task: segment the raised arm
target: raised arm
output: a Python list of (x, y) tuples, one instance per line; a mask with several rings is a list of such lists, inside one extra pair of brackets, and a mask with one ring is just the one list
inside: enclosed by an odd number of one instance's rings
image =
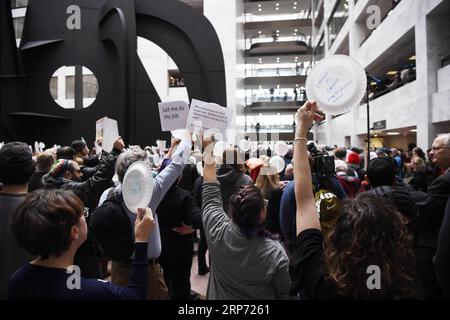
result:
[(230, 220), (223, 208), (220, 186), (217, 179), (215, 161), (213, 154), (214, 145), (211, 141), (204, 143), (204, 164), (203, 177), (202, 200), (202, 217), (205, 234), (208, 241), (213, 241), (220, 238), (222, 232)]
[(311, 174), (307, 149), (307, 140), (306, 136), (313, 123), (317, 108), (317, 103), (308, 101), (297, 111), (297, 119), (298, 127), (295, 135), (294, 148), (294, 174), (295, 186), (296, 208), (296, 218), (297, 236), (303, 231), (309, 229), (316, 229), (320, 230), (320, 223), (313, 195)]
[[(157, 175), (154, 179), (154, 187), (152, 197), (149, 206), (156, 213), (156, 209), (162, 200), (169, 189), (176, 181), (181, 175), (184, 163), (181, 155), (178, 153), (174, 155), (172, 160), (168, 166)], [(173, 139), (172, 141), (171, 148), (169, 153), (170, 157), (180, 142), (180, 139)]]

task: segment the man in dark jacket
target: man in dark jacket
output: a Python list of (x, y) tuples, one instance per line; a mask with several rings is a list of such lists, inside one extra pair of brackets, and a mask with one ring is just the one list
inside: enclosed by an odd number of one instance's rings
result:
[(23, 202), (27, 193), (28, 183), (32, 175), (34, 170), (31, 152), (27, 144), (19, 142), (12, 142), (4, 145), (0, 152), (0, 181), (3, 187), (0, 193), (0, 300), (6, 299), (8, 290), (7, 285), (10, 278), (16, 270), (34, 258), (29, 253), (18, 245), (10, 229), (10, 220), (17, 207)]
[[(84, 182), (80, 182), (82, 175), (80, 167), (75, 161), (69, 160), (58, 160), (48, 174), (44, 176), (42, 180), (45, 188), (73, 190), (83, 202), (90, 212), (94, 210), (103, 191), (110, 187), (112, 178), (114, 174), (115, 164), (118, 156), (124, 148), (124, 141), (119, 137), (114, 143), (112, 152), (103, 154), (97, 169), (94, 175)], [(79, 266), (83, 277), (86, 278), (101, 278), (101, 269), (99, 263), (99, 247), (89, 231), (88, 238), (78, 250), (75, 259), (75, 264)]]
[(447, 201), (445, 216), (439, 234), (438, 245), (434, 262), (438, 280), (440, 286), (444, 292), (447, 298), (450, 298), (450, 197), (448, 203)]
[(162, 249), (159, 261), (164, 271), (164, 278), (172, 300), (188, 300), (190, 297), (190, 274), (194, 249), (193, 236), (193, 232), (201, 227), (202, 223), (201, 216), (201, 212), (190, 192), (182, 189), (174, 185), (167, 193), (155, 212), (158, 214), (161, 234)]
[(422, 272), (427, 275), (426, 282), (427, 291), (426, 296), (430, 299), (436, 299), (443, 298), (443, 294), (437, 282), (432, 259), (436, 252), (438, 235), (441, 227), (445, 212), (446, 205), (450, 195), (450, 133), (439, 137), (434, 140), (430, 154), (433, 163), (437, 165), (444, 173), (432, 183), (427, 193), (419, 192), (415, 192), (414, 195), (419, 204), (420, 217), (422, 226), (419, 242), (420, 255), (418, 257)]

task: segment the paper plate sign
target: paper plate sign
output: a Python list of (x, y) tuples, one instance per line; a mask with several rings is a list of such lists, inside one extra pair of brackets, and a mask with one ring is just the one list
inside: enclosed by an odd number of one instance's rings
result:
[(309, 100), (317, 101), (319, 108), (327, 114), (334, 115), (338, 115), (349, 111), (355, 106), (359, 104), (363, 98), (365, 94), (367, 86), (367, 79), (365, 71), (358, 61), (346, 55), (335, 55), (322, 60), (316, 64), (306, 81), (306, 89)]
[(152, 172), (146, 163), (141, 161), (139, 161), (132, 164), (128, 169), (124, 177), (122, 187), (122, 192), (124, 201), (128, 209), (132, 212), (136, 214), (138, 208), (146, 208), (149, 204), (152, 196), (154, 184)]
[(269, 161), (270, 166), (275, 168), (275, 169), (277, 173), (281, 173), (284, 169), (285, 167), (285, 162), (282, 157), (277, 156), (273, 156)]
[(287, 143), (283, 141), (279, 141), (275, 144), (274, 149), (274, 153), (277, 155), (282, 156), (282, 157), (286, 155), (290, 149), (290, 147), (286, 144)]

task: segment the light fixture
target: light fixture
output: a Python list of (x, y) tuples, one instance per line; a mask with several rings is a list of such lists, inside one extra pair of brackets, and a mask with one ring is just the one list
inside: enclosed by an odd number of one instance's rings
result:
[(295, 6), (292, 8), (295, 10), (298, 8)]
[(417, 131), (417, 129), (414, 129), (410, 130), (410, 132), (416, 133)]
[(259, 85), (259, 90), (263, 89), (262, 88), (262, 85)]
[(299, 29), (294, 29), (294, 32), (297, 32), (298, 30)]
[(375, 134), (374, 137), (377, 138), (379, 136)]
[(274, 8), (277, 10), (279, 10), (279, 7)]
[(394, 76), (399, 72), (397, 71), (389, 71), (385, 74), (388, 76)]
[(262, 32), (263, 31), (258, 31), (258, 34), (261, 34)]
[(258, 4), (258, 6), (260, 9), (262, 5), (260, 4)]
[(416, 56), (415, 55), (411, 56), (408, 60), (411, 61), (415, 61), (416, 60)]
[(280, 89), (280, 85), (277, 85), (277, 89)]
[(263, 10), (260, 8), (257, 10), (261, 12)]
[(276, 6), (279, 6), (279, 3), (276, 3)]
[(387, 135), (392, 136), (397, 136), (401, 134), (398, 132), (388, 132)]
[(297, 84), (294, 86), (299, 87), (299, 85)]
[(297, 5), (297, 2), (294, 2), (294, 5)]

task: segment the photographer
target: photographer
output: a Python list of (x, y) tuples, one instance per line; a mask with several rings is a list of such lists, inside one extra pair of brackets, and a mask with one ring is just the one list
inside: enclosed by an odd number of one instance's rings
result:
[[(329, 207), (330, 211), (336, 209), (335, 205), (340, 201), (348, 197), (347, 196), (336, 176), (334, 169), (334, 157), (326, 155), (318, 150), (314, 143), (309, 143), (308, 146), (310, 167), (312, 171), (313, 194), (318, 198), (318, 205), (325, 210)], [(296, 215), (295, 179), (290, 181), (284, 191), (282, 196), (280, 208), (280, 225), (283, 236), (289, 249), (291, 244), (295, 241), (296, 235), (295, 231), (296, 221)], [(324, 212), (324, 217), (328, 215), (328, 212)], [(294, 171), (296, 165), (294, 162)]]

